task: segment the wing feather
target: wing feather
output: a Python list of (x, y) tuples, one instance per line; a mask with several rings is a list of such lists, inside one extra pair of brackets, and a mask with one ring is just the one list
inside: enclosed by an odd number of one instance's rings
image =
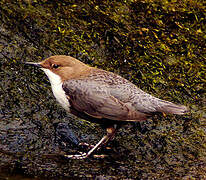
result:
[(113, 120), (132, 121), (145, 120), (147, 116), (143, 113), (137, 111), (128, 104), (123, 102), (110, 94), (110, 91), (107, 84), (89, 80), (77, 79), (79, 80), (67, 80), (67, 81), (63, 83), (63, 88), (69, 98), (70, 103), (73, 108), (80, 112), (84, 112), (92, 117), (99, 118), (105, 118)]

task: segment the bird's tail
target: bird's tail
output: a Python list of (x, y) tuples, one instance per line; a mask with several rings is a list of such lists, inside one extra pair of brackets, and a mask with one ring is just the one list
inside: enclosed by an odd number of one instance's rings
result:
[(157, 111), (162, 112), (168, 114), (175, 114), (180, 115), (184, 114), (188, 112), (188, 108), (186, 106), (182, 105), (175, 104), (167, 101), (162, 101), (161, 105), (157, 108)]

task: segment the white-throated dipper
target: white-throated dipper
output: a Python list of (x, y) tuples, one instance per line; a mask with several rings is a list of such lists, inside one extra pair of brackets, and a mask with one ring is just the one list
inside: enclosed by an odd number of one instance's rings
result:
[(48, 58), (39, 63), (28, 62), (28, 64), (38, 67), (44, 71), (49, 78), (54, 96), (64, 109), (78, 117), (99, 123), (103, 123), (106, 129), (107, 133), (93, 148), (86, 153), (78, 155), (68, 155), (65, 157), (80, 159), (86, 158), (93, 153), (93, 151), (100, 147), (102, 144), (106, 144), (111, 139), (112, 139), (117, 129), (117, 125), (119, 122), (130, 121), (141, 121), (145, 120), (150, 116), (157, 112), (160, 112), (168, 114), (177, 114), (182, 115), (188, 111), (186, 107), (187, 106), (174, 104), (174, 103), (159, 99), (143, 91), (133, 84), (119, 75), (97, 68), (91, 67), (72, 57), (63, 55), (56, 55)]

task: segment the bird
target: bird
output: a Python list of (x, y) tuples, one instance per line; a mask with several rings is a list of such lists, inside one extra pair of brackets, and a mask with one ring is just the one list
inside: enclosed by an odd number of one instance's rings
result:
[(105, 135), (101, 139), (97, 144), (91, 147), (88, 152), (72, 155), (65, 155), (66, 157), (74, 159), (82, 159), (87, 158), (103, 145), (107, 144), (112, 139), (113, 139), (116, 132), (121, 126), (125, 122), (145, 121), (150, 117), (159, 112), (165, 114), (173, 114), (182, 115), (188, 112), (188, 108), (186, 106), (177, 104), (157, 98), (142, 90), (128, 80), (115, 73), (94, 67), (88, 65), (73, 57), (64, 55), (54, 55), (38, 63), (32, 62), (26, 62), (27, 65), (31, 65), (39, 68), (45, 72), (50, 82), (53, 94), (56, 99), (63, 108), (68, 112), (80, 118), (93, 122), (101, 124), (106, 131)]

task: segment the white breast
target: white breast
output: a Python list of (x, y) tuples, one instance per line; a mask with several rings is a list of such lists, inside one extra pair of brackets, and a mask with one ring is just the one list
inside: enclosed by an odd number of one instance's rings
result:
[(60, 103), (62, 107), (68, 111), (70, 111), (70, 104), (62, 87), (62, 82), (60, 77), (51, 71), (47, 69), (43, 68), (42, 69), (48, 77), (50, 81), (53, 93), (58, 102)]

